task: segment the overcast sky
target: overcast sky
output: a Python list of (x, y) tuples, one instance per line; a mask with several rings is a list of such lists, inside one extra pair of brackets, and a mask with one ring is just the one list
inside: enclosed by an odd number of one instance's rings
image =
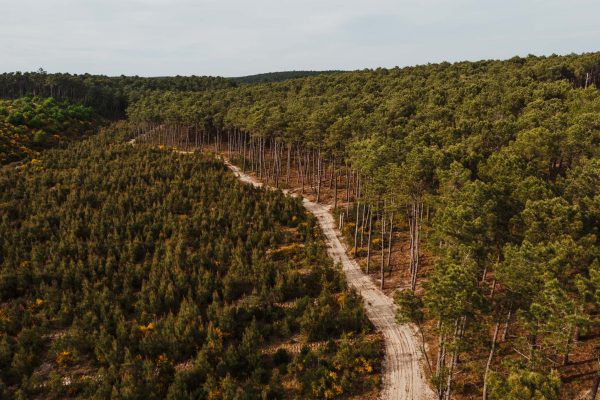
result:
[(354, 69), (401, 66), (443, 61), (474, 60), (532, 54), (540, 55), (577, 53), (600, 50), (600, 0), (239, 0), (0, 0), (0, 72), (37, 70), (40, 66), (50, 72), (60, 72), (150, 76), (179, 75), (206, 75), (239, 76), (263, 72), (289, 70)]

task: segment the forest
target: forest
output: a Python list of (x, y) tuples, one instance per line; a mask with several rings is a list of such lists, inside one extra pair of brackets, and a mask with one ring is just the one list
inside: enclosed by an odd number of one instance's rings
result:
[(240, 77), (230, 78), (232, 80), (241, 84), (252, 84), (259, 83), (276, 82), (307, 77), (333, 73), (338, 73), (343, 71), (329, 70), (331, 71), (287, 71), (264, 73)]
[(361, 297), (347, 288), (342, 274), (326, 256), (316, 221), (305, 214), (298, 199), (239, 185), (215, 155), (226, 158), (265, 183), (331, 206), (349, 251), (370, 278), (398, 304), (398, 323), (412, 323), (422, 343), (420, 356), (427, 378), (439, 399), (546, 400), (596, 398), (600, 374), (600, 52), (577, 55), (514, 58), (320, 74), (289, 79), (244, 84), (218, 77), (114, 78), (37, 73), (2, 75), (0, 97), (53, 96), (59, 100), (32, 98), (3, 101), (0, 113), (9, 132), (18, 132), (24, 147), (36, 150), (34, 130), (55, 125), (49, 118), (31, 125), (31, 112), (14, 112), (15, 107), (34, 108), (46, 102), (60, 108), (78, 107), (73, 121), (90, 112), (108, 119), (126, 118), (95, 135), (33, 157), (25, 150), (12, 150), (10, 161), (23, 157), (24, 163), (0, 176), (0, 389), (5, 397), (26, 398), (48, 392), (52, 397), (145, 398), (331, 398), (355, 395), (366, 399), (378, 390), (382, 356), (380, 342), (365, 315)]
[(201, 91), (211, 89), (226, 88), (236, 86), (234, 81), (219, 77), (195, 76), (156, 77), (123, 76), (111, 77), (102, 75), (57, 73), (51, 74), (41, 69), (36, 72), (24, 72), (4, 73), (0, 74), (0, 98), (7, 99), (14, 99), (26, 96), (51, 97), (60, 101), (66, 100), (72, 103), (77, 103), (93, 108), (96, 113), (108, 119), (120, 119), (125, 117), (125, 113), (131, 94), (152, 90), (191, 91)]
[(304, 212), (300, 200), (240, 184), (222, 163), (209, 154), (182, 154), (158, 146), (129, 145), (133, 130), (123, 121), (64, 148), (44, 151), (40, 158), (7, 170), (0, 177), (0, 398), (6, 398), (233, 399), (330, 398), (357, 394), (367, 396), (378, 388), (381, 353), (380, 341), (365, 315), (360, 296), (347, 288), (342, 273), (332, 265), (324, 250), (316, 222)]
[[(297, 187), (299, 192), (319, 201), (332, 201), (352, 253), (383, 289), (396, 297), (400, 321), (415, 323), (428, 345), (423, 355), (425, 367), (439, 398), (530, 399), (574, 399), (582, 389), (591, 390), (593, 399), (600, 382), (599, 364), (600, 222), (600, 52), (578, 55), (539, 57), (515, 57), (509, 60), (431, 64), (422, 66), (349, 72), (203, 92), (153, 92), (131, 103), (126, 113), (144, 142), (188, 147), (209, 145), (275, 187)], [(403, 248), (402, 266), (390, 264), (390, 254), (398, 247)], [(385, 287), (395, 271), (396, 287)]]
[(26, 158), (33, 159), (40, 151), (51, 147), (55, 147), (91, 134), (101, 124), (101, 120), (91, 108), (78, 104), (72, 104), (66, 101), (58, 102), (54, 98), (22, 97), (14, 100), (0, 100), (0, 166), (8, 163), (20, 161)]

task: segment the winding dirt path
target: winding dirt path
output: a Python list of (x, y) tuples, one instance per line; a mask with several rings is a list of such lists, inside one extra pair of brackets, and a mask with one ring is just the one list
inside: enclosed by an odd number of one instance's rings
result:
[[(380, 397), (384, 400), (427, 400), (435, 398), (434, 394), (427, 384), (423, 375), (419, 360), (419, 353), (418, 341), (414, 328), (407, 324), (398, 324), (395, 319), (396, 307), (391, 299), (382, 292), (362, 271), (356, 262), (347, 255), (346, 249), (338, 237), (339, 232), (336, 228), (333, 217), (330, 211), (331, 206), (325, 206), (303, 198), (303, 206), (317, 218), (325, 237), (328, 248), (328, 253), (335, 263), (340, 263), (348, 281), (363, 297), (368, 318), (383, 335), (385, 343), (385, 353), (383, 383), (383, 389)], [(237, 166), (225, 161), (225, 163), (241, 181), (260, 187), (264, 185), (253, 177), (242, 172)]]

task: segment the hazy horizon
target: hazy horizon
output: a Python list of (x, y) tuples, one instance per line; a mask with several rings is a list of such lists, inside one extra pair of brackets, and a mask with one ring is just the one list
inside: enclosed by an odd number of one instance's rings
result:
[(326, 2), (314, 0), (299, 2), (260, 0), (255, 2), (204, 0), (109, 0), (103, 1), (51, 0), (43, 3), (33, 0), (12, 1), (0, 0), (0, 5), (5, 11), (5, 21), (0, 27), (0, 72), (45, 70), (49, 72), (89, 73), (113, 76), (124, 75), (154, 76), (201, 75), (236, 77), (271, 72), (299, 70), (358, 70), (366, 68), (405, 66), (439, 62), (474, 61), (484, 59), (505, 59), (516, 56), (582, 53), (599, 50), (600, 26), (595, 20), (600, 11), (600, 4), (589, 0), (560, 1), (556, 0), (535, 0), (498, 2), (467, 0), (374, 0), (368, 4), (355, 0)]

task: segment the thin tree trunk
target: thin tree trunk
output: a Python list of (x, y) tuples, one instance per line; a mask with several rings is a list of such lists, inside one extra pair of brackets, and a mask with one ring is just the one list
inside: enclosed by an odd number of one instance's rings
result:
[(385, 260), (385, 229), (386, 225), (385, 212), (384, 210), (385, 206), (385, 201), (384, 204), (381, 215), (381, 260), (380, 264), (381, 290), (385, 289), (384, 288), (384, 282), (385, 278), (384, 274)]
[(487, 361), (483, 379), (483, 400), (487, 400), (487, 379), (490, 368), (493, 358), (496, 342), (498, 335), (500, 326), (500, 322), (497, 322), (495, 328), (493, 336), (492, 343)]
[(292, 143), (288, 143), (287, 154), (287, 160), (286, 179), (286, 185), (289, 185), (290, 176), (291, 164), (291, 157), (292, 147)]
[(317, 195), (316, 202), (318, 203), (320, 202), (321, 186), (321, 178), (322, 164), (321, 155), (321, 151), (319, 148), (318, 152), (317, 169), (317, 177), (318, 181), (317, 186)]
[[(442, 381), (444, 369), (446, 354), (446, 335), (443, 331), (440, 336), (438, 354), (436, 366), (437, 386), (438, 398), (442, 399), (444, 395), (443, 380)], [(442, 327), (440, 324), (440, 331)]]
[(243, 160), (242, 171), (245, 172), (246, 166), (246, 155), (247, 141), (246, 132), (244, 132), (243, 135)]
[(417, 202), (417, 208), (415, 226), (416, 231), (415, 234), (415, 262), (414, 273), (413, 290), (415, 290), (417, 281), (420, 262), (420, 235), (421, 221), (422, 207), (422, 203)]
[(330, 163), (330, 169), (331, 169), (330, 173), (329, 186), (329, 190), (331, 190), (333, 186), (333, 181), (335, 169), (335, 157), (333, 157), (331, 162)]
[(371, 243), (372, 223), (373, 215), (372, 206), (369, 206), (368, 210), (369, 218), (369, 229), (368, 242), (367, 247), (368, 245), (367, 254), (367, 265), (366, 270), (367, 276), (369, 273), (371, 250)]
[(297, 147), (298, 159), (298, 164), (299, 178), (301, 182), (301, 195), (305, 194), (304, 193), (304, 178), (302, 162), (302, 158), (301, 153), (300, 146)]
[(354, 243), (354, 249), (353, 253), (355, 258), (357, 255), (358, 235), (359, 218), (360, 208), (360, 200), (357, 200), (356, 205), (356, 222), (355, 226)]
[(408, 213), (409, 231), (409, 264), (410, 280), (411, 288), (414, 292), (412, 281), (413, 283), (414, 269), (414, 243), (415, 235), (414, 222), (415, 206), (413, 201), (411, 204), (411, 209)]
[(428, 366), (428, 370), (430, 374), (433, 374), (432, 367), (426, 350), (424, 333), (422, 327), (421, 323), (417, 323), (417, 326), (420, 333), (421, 339), (421, 350), (426, 360), (427, 366)]
[(366, 202), (363, 206), (361, 222), (361, 228), (360, 243), (360, 247), (363, 247), (364, 241), (364, 236), (365, 230), (368, 224), (368, 220), (369, 212), (370, 208), (367, 208)]
[(388, 240), (388, 248), (387, 261), (386, 266), (388, 270), (388, 276), (391, 277), (391, 275), (392, 271), (390, 266), (392, 249), (391, 251), (391, 249), (393, 229), (393, 220), (394, 214), (395, 213), (391, 212), (389, 229)]
[(349, 212), (350, 196), (350, 180), (349, 169), (347, 161), (345, 162), (346, 176), (346, 180), (345, 184), (346, 186), (346, 214), (350, 213)]
[(338, 197), (338, 176), (336, 170), (336, 160), (334, 159), (333, 163), (333, 167), (334, 173), (333, 171), (334, 181), (334, 210), (337, 209)]
[[(451, 392), (453, 377), (453, 373), (458, 361), (458, 349), (455, 348), (452, 355), (446, 386), (446, 391), (444, 397), (445, 400), (450, 400), (451, 396)], [(464, 332), (466, 321), (466, 317), (461, 317), (463, 322), (459, 324), (459, 319), (457, 319), (456, 327), (454, 336), (456, 340), (461, 340)]]
[(512, 311), (512, 307), (511, 307), (508, 312), (508, 313), (504, 330), (503, 331), (502, 338), (502, 342), (505, 342), (507, 339), (510, 321), (511, 321)]

